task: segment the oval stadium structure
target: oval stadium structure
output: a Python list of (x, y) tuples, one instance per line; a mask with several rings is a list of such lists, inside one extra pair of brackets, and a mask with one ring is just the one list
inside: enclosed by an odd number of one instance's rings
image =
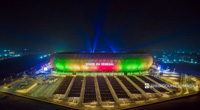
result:
[(143, 71), (149, 69), (153, 62), (153, 59), (151, 55), (142, 53), (97, 53), (86, 53), (67, 52), (63, 53), (57, 53), (53, 55), (50, 62), (54, 69), (58, 71), (73, 72), (130, 72)]

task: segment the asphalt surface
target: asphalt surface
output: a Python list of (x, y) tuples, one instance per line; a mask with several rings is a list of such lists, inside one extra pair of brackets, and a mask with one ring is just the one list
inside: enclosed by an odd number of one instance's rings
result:
[(69, 108), (63, 107), (56, 105), (40, 101), (39, 101), (32, 99), (25, 98), (5, 93), (0, 93), (1, 97), (0, 98), (0, 106), (1, 110), (72, 110)]
[(38, 85), (28, 92), (27, 95), (34, 97), (41, 98), (52, 98), (53, 94), (53, 93), (62, 81), (63, 78), (59, 78), (59, 79), (56, 83), (50, 84), (42, 84)]
[[(149, 109), (184, 109), (188, 107), (186, 106), (190, 106), (190, 108), (195, 107), (199, 107), (198, 104), (200, 101), (200, 95), (196, 95), (195, 97), (199, 97), (197, 98), (193, 98), (195, 96), (190, 97), (187, 97), (188, 99), (183, 98), (176, 100), (165, 102), (157, 104), (150, 105), (136, 108), (133, 109), (144, 109), (142, 110)], [(23, 95), (26, 95), (41, 99), (51, 99), (53, 95), (53, 93), (58, 86), (62, 81), (63, 78), (59, 78), (59, 79), (56, 83), (48, 84), (39, 84), (27, 93)], [(11, 102), (16, 103), (12, 101), (20, 100), (22, 104), (23, 102), (24, 104), (23, 100), (28, 100), (27, 98), (22, 99), (22, 97), (17, 96), (10, 95), (8, 94), (6, 98), (1, 98), (0, 96), (0, 107), (2, 103), (3, 104), (8, 105), (8, 107), (4, 109), (7, 110), (7, 109), (11, 110), (13, 109), (9, 107), (14, 107), (14, 109), (13, 110), (16, 110), (15, 107), (16, 106), (17, 106), (16, 108), (18, 109), (18, 105), (12, 105), (13, 104), (9, 102)], [(34, 105), (37, 101), (33, 99), (29, 99), (30, 100), (25, 102), (25, 103), (30, 102), (30, 104), (33, 103), (33, 106), (36, 106), (35, 105)], [(26, 110), (27, 105), (20, 105), (20, 102), (19, 105), (20, 106), (22, 106), (22, 110), (24, 109), (24, 106)], [(36, 110), (36, 108), (32, 107), (31, 110)], [(50, 110), (47, 108), (41, 108), (46, 110)], [(40, 104), (36, 104), (37, 107), (38, 106), (40, 106)], [(58, 110), (61, 108), (56, 108), (54, 109)], [(17, 87), (13, 86), (13, 89)], [(31, 102), (31, 100), (33, 100), (33, 102)], [(192, 103), (196, 103), (195, 105)], [(1, 107), (5, 107), (7, 106), (3, 106)], [(37, 80), (40, 81), (40, 80), (41, 79)], [(20, 98), (18, 99), (17, 97), (18, 97)], [(42, 102), (45, 103), (47, 102)], [(39, 100), (38, 102), (40, 102)], [(47, 104), (49, 104), (48, 102)], [(53, 103), (52, 105), (54, 105)], [(8, 101), (9, 100), (11, 101)], [(189, 101), (191, 102), (188, 102)]]
[(200, 109), (200, 94), (197, 94), (197, 95), (185, 97), (179, 99), (168, 101), (155, 104), (143, 106), (141, 107), (129, 109), (132, 110), (191, 110), (195, 109), (196, 110)]
[[(52, 104), (47, 103), (30, 99), (17, 96), (9, 95), (11, 94), (0, 93), (1, 97), (0, 98), (0, 105), (2, 110), (72, 110), (69, 108), (63, 107)], [(136, 108), (132, 108), (131, 110), (169, 110), (190, 109), (188, 110), (196, 109), (196, 110), (200, 109), (199, 102), (200, 104), (200, 94), (192, 96), (183, 98), (182, 98), (170, 101), (154, 104), (140, 107)], [(3, 97), (4, 96), (6, 97)]]

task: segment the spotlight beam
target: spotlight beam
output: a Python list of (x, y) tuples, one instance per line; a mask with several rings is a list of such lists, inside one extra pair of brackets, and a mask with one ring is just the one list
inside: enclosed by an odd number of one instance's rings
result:
[(94, 43), (92, 52), (94, 53), (95, 51), (98, 39), (99, 36), (101, 31), (100, 27), (99, 25), (96, 29), (95, 34)]
[(162, 42), (174, 39), (180, 37), (189, 33), (190, 32), (197, 31), (193, 29), (195, 28), (193, 27), (197, 27), (197, 25), (193, 25), (188, 28), (183, 29), (185, 30), (181, 30), (181, 32), (177, 32), (176, 34), (168, 35), (164, 37), (160, 38), (156, 40), (154, 40), (145, 44), (137, 46), (137, 47), (124, 51), (122, 52), (127, 52), (135, 50), (141, 48), (151, 45)]
[(116, 50), (115, 50), (113, 45), (103, 36), (102, 37), (110, 49), (111, 49), (112, 53), (116, 53)]
[(175, 36), (165, 37), (159, 38), (161, 39), (154, 40), (145, 44), (140, 45), (134, 48), (124, 51), (123, 50), (124, 53), (138, 49), (151, 45), (158, 43), (163, 42), (167, 40), (170, 40), (181, 36), (180, 34), (179, 36)]

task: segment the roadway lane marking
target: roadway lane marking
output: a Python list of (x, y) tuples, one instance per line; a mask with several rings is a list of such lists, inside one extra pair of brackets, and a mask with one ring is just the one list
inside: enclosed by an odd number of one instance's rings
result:
[(36, 98), (39, 92), (40, 93), (39, 91), (43, 89), (45, 86), (44, 85), (40, 85), (44, 87), (40, 87), (35, 93)]
[(50, 97), (50, 93), (53, 91), (54, 93), (53, 89), (54, 89), (56, 85), (51, 85), (54, 86), (50, 88), (50, 90), (46, 93), (45, 97), (48, 97), (48, 94)]

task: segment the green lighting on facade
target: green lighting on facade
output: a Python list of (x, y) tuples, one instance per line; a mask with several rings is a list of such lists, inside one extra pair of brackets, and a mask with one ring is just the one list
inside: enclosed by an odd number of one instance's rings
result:
[(101, 58), (97, 57), (98, 58), (93, 57), (91, 58), (87, 58), (78, 56), (80, 54), (77, 54), (73, 56), (76, 56), (78, 57), (72, 57), (72, 58), (64, 56), (58, 56), (51, 58), (51, 63), (53, 66), (55, 70), (63, 72), (65, 71), (65, 72), (69, 71), (70, 72), (136, 72), (143, 71), (149, 69), (153, 62), (153, 58), (150, 56), (137, 56), (133, 54), (133, 56), (129, 55), (129, 57), (111, 58), (104, 58), (106, 57)]

